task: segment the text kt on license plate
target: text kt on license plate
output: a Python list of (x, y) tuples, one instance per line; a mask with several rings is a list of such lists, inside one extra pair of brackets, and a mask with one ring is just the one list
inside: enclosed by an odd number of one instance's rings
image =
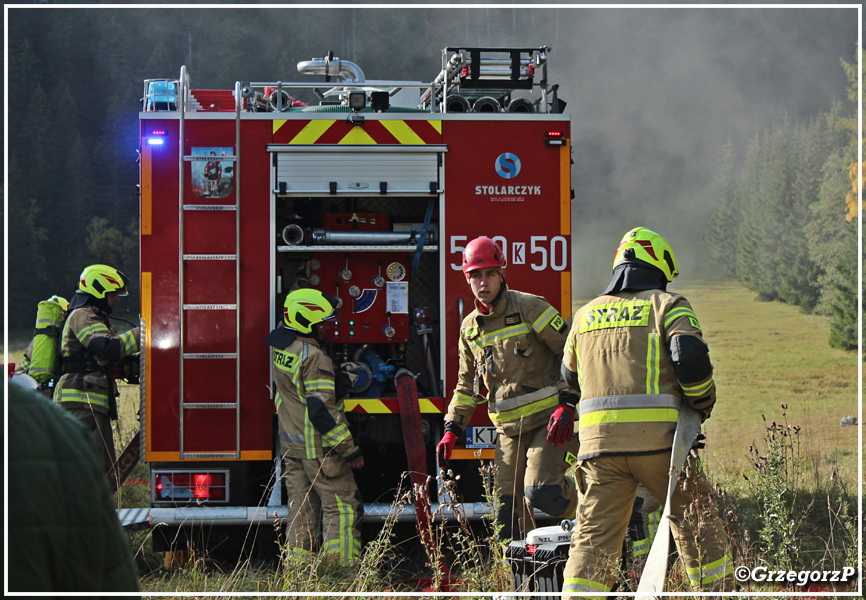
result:
[(466, 433), (466, 448), (494, 448), (497, 440), (497, 433), (495, 427), (491, 426), (468, 426)]

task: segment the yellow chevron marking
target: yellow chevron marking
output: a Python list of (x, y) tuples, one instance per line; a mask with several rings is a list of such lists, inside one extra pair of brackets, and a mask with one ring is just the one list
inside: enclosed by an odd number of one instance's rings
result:
[(313, 144), (336, 122), (332, 120), (323, 119), (321, 120), (312, 120), (291, 140), (290, 144)]
[(274, 120), (273, 123), (273, 133), (275, 133), (288, 121), (286, 120)]
[(344, 402), (346, 412), (351, 411), (357, 407), (362, 407), (367, 413), (386, 414), (391, 414), (391, 412), (384, 403), (377, 399), (355, 399), (357, 400), (346, 399)]
[(430, 400), (425, 398), (419, 399), (420, 413), (428, 413), (441, 414), (441, 410), (438, 409)]
[(403, 120), (397, 120), (393, 121), (389, 120), (381, 120), (380, 123), (402, 144), (426, 144)]
[(428, 122), (437, 132), (441, 134), (441, 121), (437, 120), (430, 120), (432, 121), (428, 121)]
[(340, 145), (344, 144), (367, 145), (374, 145), (378, 143), (367, 133), (366, 133), (362, 127), (353, 127), (351, 131), (342, 138), (339, 143)]

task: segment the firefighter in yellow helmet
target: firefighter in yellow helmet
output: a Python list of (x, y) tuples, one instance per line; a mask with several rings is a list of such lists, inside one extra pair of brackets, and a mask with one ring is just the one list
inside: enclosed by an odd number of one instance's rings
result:
[[(672, 442), (681, 403), (686, 402), (706, 419), (716, 400), (713, 370), (697, 317), (685, 297), (665, 291), (668, 283), (679, 273), (674, 253), (663, 237), (645, 228), (635, 228), (625, 234), (615, 254), (612, 280), (602, 294), (582, 307), (575, 316), (564, 352), (563, 377), (580, 397), (578, 426), (580, 443), (577, 477), (581, 498), (565, 571), (564, 597), (600, 597), (611, 590), (619, 563), (623, 535), (627, 527), (639, 483), (661, 502), (666, 498)], [(672, 502), (671, 530), (690, 582), (694, 589), (731, 587), (732, 560), (726, 534), (711, 498), (709, 484), (699, 476), (678, 483)], [(683, 512), (694, 502), (704, 513), (698, 531)], [(687, 466), (686, 473), (698, 472), (693, 463)]]
[(125, 358), (138, 353), (140, 328), (136, 327), (122, 334), (116, 334), (109, 317), (121, 296), (128, 296), (128, 278), (120, 271), (107, 265), (96, 264), (85, 267), (79, 278), (79, 283), (71, 302), (61, 338), (61, 376), (54, 393), (54, 400), (69, 411), (89, 428), (93, 435), (104, 468), (107, 473), (116, 460), (111, 421), (117, 418), (117, 387), (111, 368)]
[(457, 440), (465, 431), (477, 405), (486, 402), (489, 415), (498, 432), (495, 456), (497, 471), (496, 488), (502, 502), (498, 517), (504, 539), (522, 539), (533, 525), (524, 498), (532, 507), (558, 518), (572, 518), (577, 504), (577, 494), (574, 481), (566, 476), (567, 469), (575, 463), (577, 452), (577, 436), (573, 435), (576, 397), (566, 392), (559, 370), (568, 327), (562, 316), (542, 297), (508, 289), (504, 277), (505, 258), (497, 243), (481, 236), (469, 242), (463, 254), (463, 272), (475, 298), (475, 308), (462, 322), (458, 344), (459, 374), (445, 420), (445, 432), (437, 448), (440, 459), (448, 459)]
[(276, 386), (275, 398), (284, 470), (283, 475), (288, 494), (288, 544), (293, 553), (304, 554), (320, 549), (343, 565), (349, 565), (359, 560), (361, 547), (360, 522), (363, 515), (363, 503), (351, 469), (363, 469), (364, 461), (361, 449), (354, 443), (344, 410), (343, 399), (337, 396), (335, 365), (323, 346), (322, 337), (336, 313), (336, 300), (316, 289), (302, 288), (289, 293), (284, 301), (283, 324), (269, 334), (264, 342), (273, 347), (273, 375)]

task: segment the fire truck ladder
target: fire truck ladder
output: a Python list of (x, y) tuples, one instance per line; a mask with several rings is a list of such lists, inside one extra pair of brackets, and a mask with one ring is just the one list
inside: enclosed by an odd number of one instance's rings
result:
[[(221, 458), (240, 459), (240, 310), (240, 235), (239, 184), (240, 94), (239, 83), (235, 87), (236, 121), (234, 157), (222, 157), (222, 160), (235, 160), (235, 205), (184, 204), (184, 196), (186, 187), (184, 161), (197, 160), (192, 156), (184, 155), (185, 125), (185, 113), (189, 108), (190, 91), (188, 72), (182, 67), (180, 85), (182, 94), (179, 109), (179, 132), (180, 136), (179, 151), (179, 278), (180, 354), (179, 377), (179, 458), (184, 459), (214, 459)], [(203, 211), (235, 211), (235, 254), (185, 254), (184, 249), (184, 212), (194, 210)], [(186, 277), (185, 266), (188, 261), (235, 261), (235, 304), (191, 304), (185, 302), (184, 289)], [(202, 310), (232, 310), (235, 314), (235, 351), (228, 353), (203, 353), (185, 352), (185, 317), (189, 312)], [(185, 410), (218, 409), (234, 414), (235, 428), (235, 448), (217, 452), (186, 452), (184, 448), (184, 422)], [(187, 361), (217, 361), (224, 366), (227, 360), (234, 360), (236, 389), (234, 402), (184, 402), (184, 366)]]

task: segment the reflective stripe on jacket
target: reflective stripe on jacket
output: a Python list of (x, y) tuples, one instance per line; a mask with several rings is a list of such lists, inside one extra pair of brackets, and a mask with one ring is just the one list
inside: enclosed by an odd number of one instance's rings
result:
[(349, 431), (342, 400), (337, 403), (335, 393), (335, 376), (333, 362), (325, 353), (317, 341), (311, 338), (296, 337), (284, 351), (273, 347), (274, 378), (276, 385), (275, 400), (279, 424), (279, 433), (283, 452), (294, 458), (314, 459), (323, 457), (333, 449), (342, 456), (349, 456), (358, 450)]
[(546, 424), (558, 402), (557, 391), (563, 388), (559, 368), (567, 333), (567, 324), (558, 312), (542, 297), (506, 289), (487, 315), (476, 309), (463, 320), (458, 344), (459, 374), (446, 418), (465, 429), (477, 405), (487, 401), (490, 420), (501, 434), (514, 435)]
[(702, 336), (698, 321), (688, 301), (682, 296), (659, 290), (635, 291), (599, 296), (581, 308), (576, 315), (565, 347), (563, 365), (567, 381), (578, 384), (581, 398), (579, 408), (580, 459), (607, 454), (631, 454), (663, 451), (671, 447), (681, 400), (694, 400), (715, 393), (712, 377), (690, 385), (679, 383), (668, 346), (673, 338), (680, 335)]

